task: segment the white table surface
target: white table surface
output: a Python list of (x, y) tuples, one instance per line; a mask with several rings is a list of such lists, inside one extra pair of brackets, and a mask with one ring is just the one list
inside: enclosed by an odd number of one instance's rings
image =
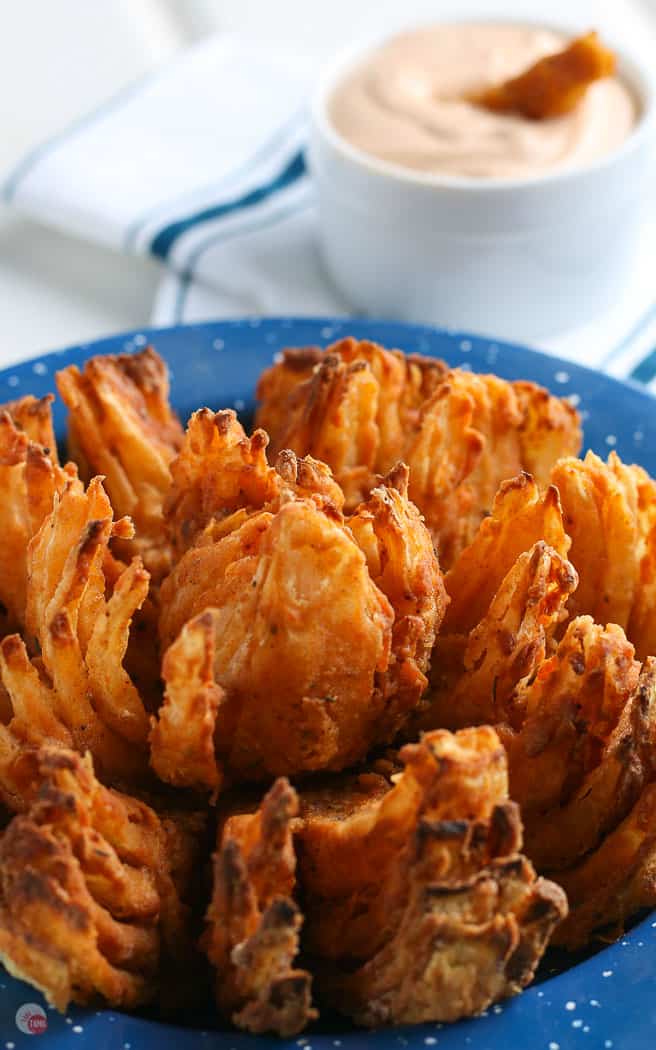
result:
[[(401, 15), (409, 20), (438, 16), (448, 0), (408, 0), (402, 8), (393, 0), (311, 0), (206, 0), (55, 0), (16, 0), (3, 6), (3, 22), (0, 37), (0, 177), (7, 173), (27, 150), (55, 133), (205, 33), (238, 28), (276, 43), (298, 46), (320, 60), (343, 43), (370, 29), (373, 21)], [(58, 347), (147, 323), (161, 272), (156, 263), (117, 255), (51, 231), (13, 215), (0, 205), (0, 300), (3, 324), (0, 365)], [(570, 0), (592, 13), (596, 25), (606, 14), (640, 30), (645, 9), (656, 0), (593, 0)], [(480, 0), (479, 9), (487, 15), (504, 12), (504, 0)], [(525, 0), (526, 12), (540, 18), (542, 9), (534, 0)]]

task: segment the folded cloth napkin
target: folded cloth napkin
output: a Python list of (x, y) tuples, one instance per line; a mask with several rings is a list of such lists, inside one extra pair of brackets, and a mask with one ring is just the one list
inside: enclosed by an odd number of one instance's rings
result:
[[(212, 38), (182, 54), (166, 68), (140, 82), (27, 157), (4, 183), (4, 199), (22, 212), (51, 225), (124, 252), (154, 255), (169, 267), (154, 305), (154, 323), (166, 324), (242, 315), (346, 315), (353, 311), (331, 285), (322, 268), (317, 247), (317, 217), (303, 150), (307, 127), (305, 106), (315, 70), (311, 62), (232, 35)], [(656, 222), (646, 220), (642, 253), (628, 293), (583, 327), (538, 344), (545, 350), (656, 386), (656, 293), (653, 282)]]

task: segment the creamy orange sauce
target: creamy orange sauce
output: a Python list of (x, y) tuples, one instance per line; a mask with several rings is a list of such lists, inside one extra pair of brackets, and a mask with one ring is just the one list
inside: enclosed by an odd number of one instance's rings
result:
[(518, 115), (492, 113), (463, 100), (467, 96), (523, 72), (537, 60), (564, 47), (568, 39), (550, 30), (509, 24), (443, 24), (399, 34), (374, 51), (344, 77), (329, 100), (329, 116), (336, 130), (352, 145), (374, 157), (417, 172), (480, 177), (529, 177), (555, 169), (582, 167), (608, 154), (624, 141), (638, 120), (638, 104), (628, 86), (617, 76), (594, 82), (575, 111), (563, 117), (538, 122)]

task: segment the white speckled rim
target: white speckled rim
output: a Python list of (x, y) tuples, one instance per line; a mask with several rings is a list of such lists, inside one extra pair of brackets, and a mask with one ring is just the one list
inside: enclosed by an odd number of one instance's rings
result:
[[(328, 115), (328, 102), (334, 88), (344, 75), (369, 53), (394, 35), (395, 30), (388, 27), (384, 33), (379, 32), (345, 48), (323, 69), (314, 92), (311, 103), (312, 121), (320, 133), (343, 158), (379, 177), (441, 189), (453, 189), (472, 193), (499, 190), (517, 190), (538, 185), (570, 182), (593, 172), (601, 173), (621, 163), (643, 145), (646, 138), (656, 135), (656, 62), (652, 67), (638, 55), (629, 55), (625, 48), (612, 46), (618, 58), (618, 73), (629, 85), (640, 103), (640, 115), (635, 127), (620, 147), (593, 163), (580, 168), (564, 169), (533, 176), (517, 178), (457, 176), (420, 173), (374, 157), (352, 145), (337, 132)], [(493, 22), (547, 29), (568, 35), (573, 31), (573, 26), (499, 16)], [(491, 22), (490, 18), (456, 17), (438, 20), (444, 23)], [(435, 24), (424, 21), (418, 24), (402, 24), (397, 27), (397, 32)]]

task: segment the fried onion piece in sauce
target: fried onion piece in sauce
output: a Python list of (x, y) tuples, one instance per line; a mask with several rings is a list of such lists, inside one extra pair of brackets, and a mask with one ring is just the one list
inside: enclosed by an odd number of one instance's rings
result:
[(539, 60), (522, 74), (470, 97), (469, 101), (493, 112), (508, 113), (517, 113), (534, 120), (546, 120), (570, 114), (580, 103), (589, 87), (596, 81), (613, 75), (616, 67), (615, 54), (601, 44), (597, 32), (590, 32), (573, 40), (562, 50)]

